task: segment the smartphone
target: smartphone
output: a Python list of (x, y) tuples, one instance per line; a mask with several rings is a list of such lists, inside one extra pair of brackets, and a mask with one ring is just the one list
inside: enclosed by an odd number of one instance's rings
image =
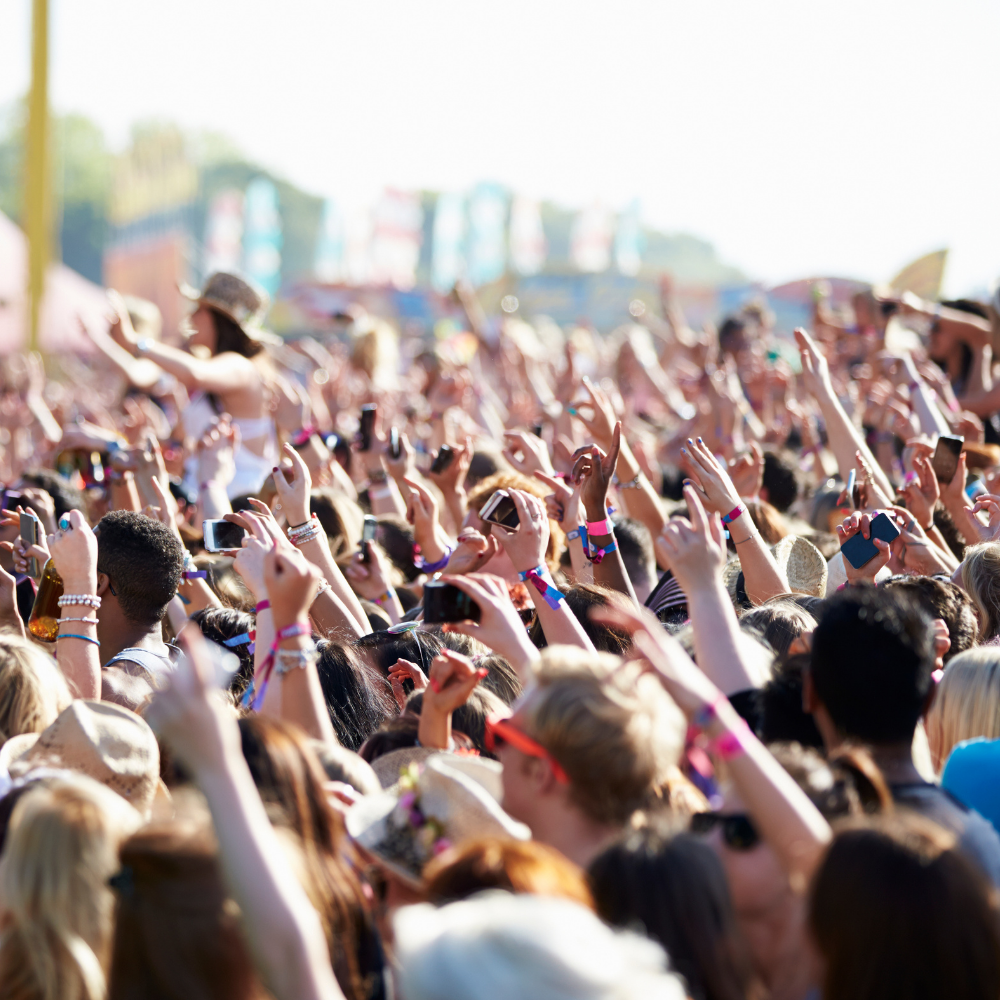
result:
[(939, 483), (950, 483), (954, 478), (957, 468), (958, 461), (964, 442), (964, 437), (956, 436), (942, 435), (938, 440), (932, 460), (932, 465), (936, 476)]
[(841, 552), (846, 560), (856, 569), (860, 568), (880, 553), (872, 539), (877, 538), (890, 543), (900, 534), (899, 529), (885, 512), (880, 512), (870, 522), (870, 538), (866, 540), (860, 532), (849, 539), (841, 547)]
[[(38, 542), (38, 521), (32, 514), (22, 513), (19, 517), (20, 538), (26, 550)], [(37, 579), (38, 575), (37, 558), (29, 557), (27, 561), (27, 572), (30, 577)]]
[(472, 598), (455, 586), (439, 580), (431, 579), (425, 583), (423, 591), (423, 619), (425, 623), (436, 623), (466, 621), (480, 622), (481, 617), (480, 608)]
[(238, 524), (221, 519), (203, 520), (204, 543), (206, 551), (214, 553), (241, 548), (242, 539), (248, 534), (246, 530)]
[(3, 493), (2, 501), (0, 501), (0, 509), (9, 510), (16, 510), (17, 505), (24, 505), (25, 501), (23, 494), (17, 491), (5, 490)]
[(848, 499), (855, 509), (859, 509), (856, 480), (857, 482), (857, 470), (852, 468), (849, 474), (846, 489)]
[(988, 492), (988, 490), (983, 480), (979, 478), (972, 481), (965, 489), (966, 496), (973, 501), (979, 496)]
[(364, 523), (361, 544), (362, 561), (366, 563), (370, 561), (369, 553), (367, 543), (375, 541), (378, 525), (377, 519), (373, 516), (367, 514), (364, 518)]
[(535, 436), (539, 438), (543, 438), (543, 426), (540, 422), (533, 425), (532, 430)]
[(516, 530), (519, 525), (519, 515), (513, 501), (505, 490), (496, 490), (479, 512), (480, 518), (484, 521), (498, 525), (510, 531)]
[(440, 473), (446, 470), (455, 458), (454, 451), (448, 444), (442, 444), (429, 470), (432, 473)]
[(377, 404), (367, 404), (361, 407), (359, 434), (359, 450), (366, 452), (371, 449), (372, 438), (377, 408)]
[(401, 456), (401, 448), (398, 428), (394, 426), (390, 428), (389, 443), (389, 456), (394, 460), (398, 460)]
[(884, 318), (890, 317), (898, 311), (899, 305), (897, 302), (891, 301), (883, 301), (879, 303), (880, 310)]

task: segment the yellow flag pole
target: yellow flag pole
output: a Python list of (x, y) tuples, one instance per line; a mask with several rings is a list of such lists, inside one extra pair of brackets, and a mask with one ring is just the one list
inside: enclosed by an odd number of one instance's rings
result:
[(32, 0), (32, 69), (25, 165), (25, 227), (28, 243), (28, 262), (29, 344), (32, 351), (38, 349), (40, 308), (44, 292), (45, 274), (51, 251), (52, 223), (50, 126), (48, 100), (48, 0)]

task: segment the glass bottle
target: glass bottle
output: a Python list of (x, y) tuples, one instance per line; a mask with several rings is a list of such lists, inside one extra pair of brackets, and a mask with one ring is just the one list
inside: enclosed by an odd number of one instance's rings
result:
[(55, 642), (58, 636), (60, 611), (57, 601), (64, 593), (63, 582), (54, 565), (53, 559), (49, 559), (44, 567), (28, 623), (28, 629), (35, 638), (45, 642)]

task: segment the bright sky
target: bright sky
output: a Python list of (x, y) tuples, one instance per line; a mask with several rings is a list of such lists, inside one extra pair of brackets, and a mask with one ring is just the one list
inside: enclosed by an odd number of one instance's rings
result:
[[(1000, 275), (1000, 140), (996, 124), (1000, 94), (1000, 4), (992, 0), (849, 0), (827, 5), (805, 0), (614, 0), (352, 0), (170, 0), (52, 0), (52, 100), (57, 111), (79, 110), (100, 123), (116, 146), (124, 145), (133, 120), (156, 117), (229, 134), (247, 153), (310, 191), (344, 200), (368, 195), (382, 185), (462, 190), (479, 179), (494, 179), (526, 193), (578, 206), (599, 198), (617, 209), (639, 196), (646, 221), (669, 231), (689, 231), (713, 242), (722, 256), (756, 278), (776, 282), (821, 273), (885, 280), (916, 255), (944, 246), (952, 248), (946, 290), (955, 295), (986, 287)], [(24, 92), (29, 79), (30, 0), (5, 0), (0, 6), (0, 106)]]

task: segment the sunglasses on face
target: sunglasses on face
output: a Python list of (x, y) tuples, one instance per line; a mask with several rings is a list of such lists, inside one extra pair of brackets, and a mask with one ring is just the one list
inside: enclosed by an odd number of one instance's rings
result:
[(723, 840), (728, 848), (738, 851), (748, 851), (759, 843), (759, 834), (749, 817), (744, 814), (726, 814), (711, 812), (695, 813), (691, 818), (690, 828), (693, 833), (706, 836), (716, 826), (720, 826)]
[(497, 752), (503, 745), (509, 745), (529, 756), (548, 762), (557, 781), (564, 784), (569, 784), (569, 778), (559, 763), (536, 741), (515, 727), (509, 719), (496, 712), (487, 717), (485, 728), (485, 745), (491, 752)]

